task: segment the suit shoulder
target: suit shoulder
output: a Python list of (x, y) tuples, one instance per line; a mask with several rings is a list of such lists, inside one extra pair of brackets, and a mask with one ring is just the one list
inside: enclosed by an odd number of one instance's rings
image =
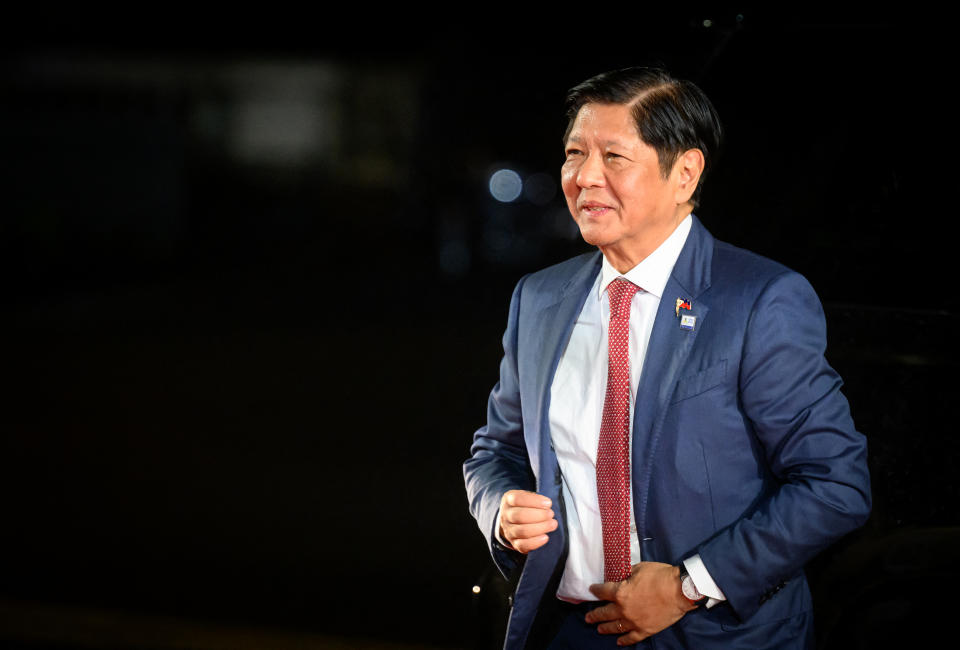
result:
[(791, 309), (797, 308), (820, 323), (823, 318), (823, 308), (816, 290), (803, 275), (780, 263), (753, 252), (717, 240), (714, 248), (712, 282), (711, 290), (715, 297), (722, 296), (726, 305), (732, 309), (746, 309), (753, 313), (771, 313), (789, 304)]
[(718, 277), (744, 284), (761, 288), (777, 278), (784, 276), (794, 276), (799, 279), (804, 278), (801, 274), (780, 263), (756, 253), (721, 241), (715, 241), (713, 264), (714, 278)]

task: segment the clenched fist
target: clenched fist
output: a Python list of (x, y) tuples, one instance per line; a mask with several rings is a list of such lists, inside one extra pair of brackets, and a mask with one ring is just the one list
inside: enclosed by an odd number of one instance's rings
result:
[(510, 490), (504, 494), (501, 500), (499, 521), (501, 538), (516, 550), (525, 554), (546, 544), (548, 540), (548, 533), (556, 530), (558, 523), (551, 508), (552, 504), (550, 499), (536, 493), (522, 490)]

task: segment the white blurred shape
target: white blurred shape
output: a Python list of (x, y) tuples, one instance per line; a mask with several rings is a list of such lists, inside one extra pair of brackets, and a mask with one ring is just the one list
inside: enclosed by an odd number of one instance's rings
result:
[(493, 198), (501, 202), (508, 203), (517, 199), (520, 195), (523, 188), (523, 184), (519, 175), (516, 171), (509, 169), (500, 169), (491, 175), (489, 183), (489, 190)]

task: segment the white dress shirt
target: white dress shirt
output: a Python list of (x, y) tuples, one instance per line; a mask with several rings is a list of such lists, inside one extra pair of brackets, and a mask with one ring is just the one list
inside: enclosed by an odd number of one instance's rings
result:
[[(602, 528), (598, 503), (596, 479), (596, 460), (607, 379), (609, 303), (606, 288), (616, 277), (624, 277), (640, 288), (631, 301), (629, 327), (630, 393), (630, 438), (632, 447), (633, 409), (644, 358), (663, 291), (692, 226), (692, 220), (688, 215), (668, 238), (651, 254), (625, 274), (620, 274), (604, 257), (601, 272), (589, 293), (560, 360), (552, 385), (549, 418), (552, 441), (560, 465), (569, 545), (565, 568), (557, 593), (559, 598), (573, 602), (597, 599), (589, 592), (589, 585), (604, 582)], [(711, 597), (710, 605), (725, 597), (713, 581), (697, 555), (683, 561), (699, 592)], [(640, 547), (634, 515), (631, 527), (631, 563), (640, 562)]]

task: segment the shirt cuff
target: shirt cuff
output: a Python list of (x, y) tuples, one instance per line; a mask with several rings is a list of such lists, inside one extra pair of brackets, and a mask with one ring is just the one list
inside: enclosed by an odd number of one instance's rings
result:
[(710, 608), (717, 604), (726, 600), (725, 596), (710, 575), (699, 555), (697, 554), (684, 560), (683, 563), (687, 573), (691, 578), (695, 586), (700, 593), (708, 597), (706, 607)]

